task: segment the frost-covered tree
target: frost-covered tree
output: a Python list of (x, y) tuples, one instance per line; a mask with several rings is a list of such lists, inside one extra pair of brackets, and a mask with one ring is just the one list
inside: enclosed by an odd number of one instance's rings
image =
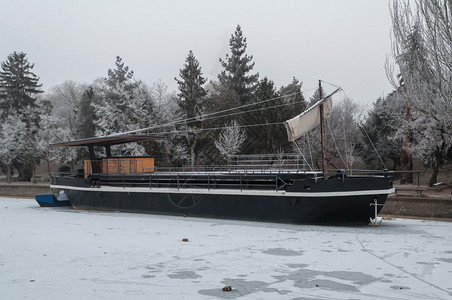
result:
[(61, 137), (59, 139), (60, 132), (65, 130), (61, 119), (53, 115), (53, 107), (50, 101), (41, 99), (39, 103), (41, 108), (41, 128), (37, 135), (38, 148), (42, 155), (42, 157), (47, 163), (47, 168), (49, 173), (51, 172), (50, 167), (50, 161), (60, 161), (61, 159), (60, 153), (63, 148), (55, 147), (51, 146), (51, 143), (62, 142)]
[(440, 168), (446, 164), (447, 160), (446, 155), (451, 143), (446, 142), (452, 139), (450, 132), (446, 132), (444, 128), (437, 122), (431, 119), (421, 116), (416, 118), (412, 123), (413, 141), (411, 145), (411, 148), (416, 157), (420, 160), (425, 167), (429, 167), (433, 169), (432, 175), (430, 177), (428, 184), (430, 186), (437, 182), (437, 178)]
[(134, 73), (131, 69), (129, 72), (129, 67), (124, 65), (120, 56), (117, 56), (116, 59), (115, 63), (116, 67), (115, 69), (109, 69), (108, 72), (108, 76), (105, 81), (107, 85), (111, 87), (122, 86), (133, 86), (133, 82), (132, 84), (131, 80), (133, 77)]
[(13, 170), (13, 165), (14, 161), (21, 158), (24, 141), (25, 139), (26, 125), (15, 112), (11, 112), (5, 117), (0, 125), (0, 160), (6, 168), (5, 173), (7, 177), (7, 182), (10, 183)]
[(21, 178), (25, 180), (29, 181), (33, 175), (34, 169), (39, 158), (39, 151), (37, 151), (36, 135), (39, 129), (40, 123), (40, 114), (39, 107), (36, 102), (37, 95), (42, 92), (40, 89), (39, 78), (32, 71), (34, 64), (29, 63), (25, 53), (21, 52), (19, 53), (15, 52), (8, 56), (6, 61), (1, 64), (2, 71), (0, 71), (0, 121), (4, 121), (11, 114), (18, 117), (16, 118), (27, 125), (23, 133), (22, 138), (25, 142), (20, 144), (21, 147), (16, 149), (17, 156), (13, 163), (15, 169), (17, 169)]
[(246, 139), (246, 135), (244, 131), (240, 128), (236, 120), (234, 120), (227, 124), (224, 129), (222, 129), (218, 138), (214, 143), (216, 147), (220, 153), (222, 157), (228, 161), (230, 160), (230, 156), (238, 153), (241, 146)]
[(259, 73), (252, 74), (250, 73), (253, 69), (255, 64), (252, 60), (254, 56), (246, 54), (247, 44), (246, 38), (243, 35), (240, 25), (237, 25), (235, 32), (230, 38), (229, 43), (231, 54), (226, 54), (226, 60), (219, 59), (221, 65), (224, 69), (218, 76), (220, 83), (233, 89), (240, 98), (240, 103), (243, 104), (251, 102), (253, 98), (252, 97), (259, 77)]
[(167, 105), (173, 102), (169, 101), (170, 97), (170, 93), (168, 91), (168, 85), (167, 85), (160, 79), (159, 79), (152, 84), (152, 99), (154, 100), (155, 106), (155, 110), (157, 111), (157, 115), (162, 118), (165, 118), (168, 110), (173, 111), (174, 111), (177, 110), (170, 105)]
[[(41, 116), (42, 118), (42, 125), (39, 133), (40, 141), (45, 141), (49, 144), (90, 137), (94, 134), (87, 136), (85, 130), (87, 126), (92, 126), (93, 120), (93, 114), (86, 110), (86, 101), (91, 101), (91, 99), (84, 99), (87, 88), (85, 84), (81, 84), (73, 81), (66, 81), (61, 84), (56, 85), (50, 88), (41, 98), (40, 104), (42, 108)], [(48, 145), (43, 148), (44, 158), (48, 161), (54, 161), (70, 165), (73, 169), (77, 166), (81, 166), (81, 161), (86, 155), (86, 150), (82, 148), (68, 147), (48, 147)]]
[[(343, 165), (344, 163), (346, 169), (353, 169), (353, 165), (358, 161), (360, 147), (361, 149), (362, 142), (358, 124), (358, 118), (360, 114), (360, 107), (351, 99), (346, 97), (336, 105), (327, 120), (326, 128), (327, 138), (331, 140), (328, 153), (328, 157), (330, 157), (330, 164), (334, 165), (338, 157)], [(339, 168), (337, 164), (335, 168)]]
[(60, 126), (66, 129), (71, 133), (68, 137), (71, 140), (81, 138), (77, 133), (78, 126), (80, 126), (79, 117), (81, 115), (80, 106), (83, 94), (87, 88), (85, 84), (80, 84), (73, 81), (66, 81), (61, 84), (56, 85), (50, 88), (43, 96), (43, 101), (48, 101), (52, 108), (51, 112), (53, 117), (58, 119), (61, 123)]
[[(117, 68), (108, 70), (108, 78), (97, 80), (93, 86), (94, 92), (99, 99), (93, 104), (95, 112), (95, 116), (96, 136), (102, 136), (124, 133), (142, 128), (148, 119), (153, 117), (144, 109), (151, 97), (151, 91), (144, 83), (133, 79), (133, 71), (129, 71), (129, 67), (125, 66), (121, 57), (117, 56), (115, 64)], [(114, 147), (114, 150), (120, 155), (133, 155), (138, 156), (144, 154), (144, 146), (137, 144), (125, 144)]]
[[(351, 169), (360, 159), (360, 150), (362, 146), (362, 142), (359, 130), (359, 124), (358, 122), (361, 111), (360, 107), (351, 99), (345, 98), (341, 101), (336, 97), (333, 96), (333, 108), (331, 112), (325, 120), (325, 139), (327, 144), (326, 151), (326, 163), (336, 169), (340, 169), (344, 168)], [(322, 149), (321, 142), (320, 125), (319, 125), (293, 143), (293, 150), (296, 152), (302, 151), (306, 163), (313, 169), (322, 169)], [(309, 101), (311, 105), (317, 102), (320, 98), (319, 90), (316, 91)]]
[(22, 109), (22, 114), (19, 119), (26, 124), (25, 130), (23, 136), (24, 141), (20, 150), (20, 157), (15, 168), (19, 170), (19, 177), (26, 181), (30, 181), (35, 175), (35, 171), (38, 164), (39, 164), (42, 157), (42, 150), (40, 141), (38, 139), (38, 134), (40, 130), (41, 114), (41, 109), (37, 107), (28, 106)]
[[(452, 131), (452, 101), (452, 78), (450, 74), (452, 67), (452, 34), (451, 17), (452, 2), (448, 0), (417, 0), (413, 3), (408, 1), (393, 1), (391, 12), (393, 31), (393, 56), (403, 82), (402, 88), (405, 94), (412, 114), (411, 118), (418, 123), (429, 124), (429, 128), (437, 128), (447, 134), (439, 134), (432, 140), (436, 142), (435, 148), (439, 151), (446, 151), (452, 145), (452, 140), (448, 133)], [(397, 81), (393, 79), (394, 87), (398, 88)], [(429, 184), (436, 181), (436, 178), (431, 178)], [(431, 133), (435, 131), (425, 130), (424, 133)], [(422, 143), (422, 139), (418, 139), (416, 143)], [(445, 153), (437, 156), (442, 158)], [(431, 136), (425, 136), (428, 141)], [(437, 151), (429, 152), (433, 155)], [(434, 164), (439, 167), (440, 162)], [(434, 169), (433, 176), (437, 173)], [(422, 120), (423, 116), (428, 120)]]
[[(417, 98), (422, 97), (428, 97), (425, 82), (421, 78), (426, 74), (432, 72), (424, 59), (427, 55), (427, 49), (425, 48), (423, 39), (418, 25), (414, 25), (410, 34), (406, 37), (403, 47), (397, 57), (397, 63), (403, 71), (403, 75), (398, 73), (397, 80), (389, 77), (398, 91), (405, 99), (404, 110), (404, 115), (402, 125), (398, 130), (401, 137), (401, 151), (400, 158), (402, 171), (407, 171), (402, 173), (400, 183), (413, 183), (413, 152), (410, 146), (413, 142), (413, 135), (412, 128), (413, 114), (412, 107)], [(431, 76), (425, 76), (426, 79)], [(399, 87), (396, 86), (398, 82)]]

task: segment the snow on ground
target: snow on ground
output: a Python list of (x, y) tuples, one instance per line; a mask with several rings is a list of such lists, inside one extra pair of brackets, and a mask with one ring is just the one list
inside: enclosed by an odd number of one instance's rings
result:
[[(416, 220), (385, 220), (380, 227), (366, 226), (341, 227), (296, 225), (122, 213), (84, 211), (67, 208), (42, 208), (31, 199), (0, 198), (0, 299), (237, 299), (452, 299), (452, 223)], [(233, 290), (227, 293), (221, 289), (229, 284)]]

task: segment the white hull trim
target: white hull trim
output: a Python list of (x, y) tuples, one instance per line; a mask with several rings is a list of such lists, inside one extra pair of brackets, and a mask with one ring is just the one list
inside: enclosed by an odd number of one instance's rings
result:
[(267, 190), (263, 191), (253, 190), (245, 190), (219, 189), (196, 189), (182, 188), (178, 189), (172, 188), (164, 188), (126, 187), (125, 188), (119, 187), (104, 186), (98, 187), (79, 187), (60, 185), (51, 185), (50, 188), (65, 190), (72, 190), (90, 192), (106, 192), (129, 193), (158, 193), (181, 194), (201, 194), (224, 195), (243, 195), (281, 197), (307, 197), (311, 198), (320, 197), (335, 197), (354, 196), (377, 195), (388, 195), (395, 192), (394, 188), (379, 190), (346, 191), (338, 192), (292, 192)]

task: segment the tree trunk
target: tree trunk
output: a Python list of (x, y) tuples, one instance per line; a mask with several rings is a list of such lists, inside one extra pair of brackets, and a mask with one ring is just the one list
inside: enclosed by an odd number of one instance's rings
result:
[(196, 155), (195, 150), (196, 142), (194, 141), (193, 140), (190, 148), (190, 154), (191, 166), (193, 167), (195, 165)]
[(405, 127), (402, 139), (402, 148), (400, 157), (401, 163), (401, 167), (402, 171), (400, 183), (403, 184), (409, 183), (413, 183), (413, 175), (412, 173), (413, 169), (413, 165), (412, 156), (407, 149), (408, 149), (410, 138), (412, 135), (411, 130), (407, 124), (411, 122), (411, 107), (410, 100), (407, 95), (406, 95), (405, 110), (405, 122), (404, 127)]
[(437, 178), (441, 164), (445, 148), (445, 143), (443, 142), (441, 146), (441, 149), (438, 149), (435, 154), (435, 163), (432, 175), (431, 176), (428, 183), (428, 186), (432, 188), (433, 184), (437, 183)]
[(8, 184), (11, 183), (11, 173), (10, 166), (11, 165), (7, 164), (7, 182)]
[(402, 172), (400, 182), (402, 184), (413, 183), (413, 173), (411, 172), (413, 169), (413, 163), (411, 154), (405, 149), (404, 145), (402, 145), (401, 158), (400, 157), (401, 162), (401, 166)]

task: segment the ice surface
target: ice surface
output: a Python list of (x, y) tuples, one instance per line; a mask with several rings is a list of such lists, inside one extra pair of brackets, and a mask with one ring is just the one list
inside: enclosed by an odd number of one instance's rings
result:
[[(238, 299), (452, 299), (452, 223), (403, 219), (385, 220), (381, 226), (340, 227), (295, 225), (123, 213), (83, 211), (66, 208), (43, 208), (31, 199), (0, 198), (0, 299)], [(232, 287), (230, 293), (221, 289), (228, 285)]]

